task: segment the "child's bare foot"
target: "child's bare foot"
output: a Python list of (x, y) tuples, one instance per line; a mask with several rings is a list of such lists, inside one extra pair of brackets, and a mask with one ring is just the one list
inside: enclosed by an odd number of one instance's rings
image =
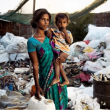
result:
[(53, 85), (61, 81), (60, 80), (59, 78), (56, 78), (52, 81), (51, 85)]
[(70, 81), (66, 80), (61, 84), (59, 85), (61, 86), (68, 85), (70, 83), (68, 82)]

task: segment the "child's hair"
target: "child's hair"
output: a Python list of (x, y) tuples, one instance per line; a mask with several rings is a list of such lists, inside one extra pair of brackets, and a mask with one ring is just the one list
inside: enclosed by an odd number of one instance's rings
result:
[(70, 21), (68, 15), (69, 14), (63, 13), (59, 13), (55, 15), (55, 24), (57, 27), (57, 22), (60, 18), (64, 18), (62, 19), (67, 18), (67, 22), (69, 25)]
[(51, 16), (49, 12), (45, 9), (41, 8), (41, 9), (36, 10), (33, 15), (33, 17), (31, 21), (31, 25), (33, 28), (37, 28), (37, 26), (35, 22), (38, 22), (41, 17), (45, 14), (48, 14), (49, 16), (49, 23), (51, 20)]

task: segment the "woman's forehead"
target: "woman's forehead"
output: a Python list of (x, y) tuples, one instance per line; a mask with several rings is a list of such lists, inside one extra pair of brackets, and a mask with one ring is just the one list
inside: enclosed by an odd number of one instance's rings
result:
[(48, 14), (44, 14), (40, 17), (43, 18), (49, 18), (49, 15)]

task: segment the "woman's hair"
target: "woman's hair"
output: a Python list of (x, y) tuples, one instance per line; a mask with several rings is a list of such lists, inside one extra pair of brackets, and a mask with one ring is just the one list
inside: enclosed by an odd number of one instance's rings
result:
[(33, 28), (37, 28), (36, 22), (38, 22), (41, 17), (45, 14), (48, 14), (49, 16), (49, 23), (51, 20), (51, 16), (49, 12), (45, 9), (41, 8), (41, 9), (36, 10), (33, 15), (33, 17), (31, 21), (31, 25)]
[(67, 20), (68, 25), (70, 22), (68, 15), (69, 14), (63, 13), (59, 13), (55, 15), (55, 22), (54, 20), (56, 27), (57, 25), (57, 23), (60, 18), (64, 19), (65, 17)]

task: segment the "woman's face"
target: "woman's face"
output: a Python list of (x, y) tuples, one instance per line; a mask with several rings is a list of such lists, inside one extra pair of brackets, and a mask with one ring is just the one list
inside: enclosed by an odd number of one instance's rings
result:
[(37, 28), (39, 28), (43, 30), (47, 29), (49, 24), (49, 15), (47, 14), (46, 14), (42, 15), (42, 16), (37, 23)]

